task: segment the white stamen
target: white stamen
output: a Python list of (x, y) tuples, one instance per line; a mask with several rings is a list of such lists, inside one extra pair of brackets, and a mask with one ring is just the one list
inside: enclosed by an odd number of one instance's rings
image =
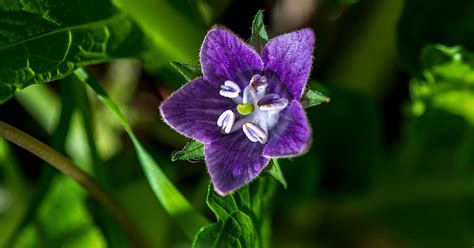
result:
[(230, 110), (226, 110), (220, 115), (217, 121), (217, 125), (222, 128), (221, 129), (223, 133), (230, 133), (230, 132), (235, 121), (235, 114)]
[(264, 144), (267, 142), (268, 138), (268, 136), (266, 130), (265, 130), (259, 126), (251, 122), (246, 122), (242, 127), (243, 130), (248, 139), (253, 142), (261, 142), (259, 143)]
[(266, 76), (262, 76), (258, 74), (256, 74), (251, 78), (250, 82), (250, 86), (254, 88), (254, 89), (258, 91), (263, 90), (267, 87), (267, 80)]
[(287, 107), (289, 101), (285, 98), (280, 98), (278, 94), (270, 94), (261, 98), (257, 104), (260, 110), (268, 111), (281, 110)]
[(241, 91), (240, 87), (235, 82), (228, 80), (227, 81), (226, 80), (222, 86), (221, 84), (221, 89), (219, 92), (220, 95), (226, 97), (230, 98), (234, 98), (238, 97)]
[(265, 94), (266, 89), (268, 85), (266, 76), (262, 76), (258, 74), (257, 74), (253, 76), (250, 81), (250, 87), (254, 89), (255, 95), (254, 93), (254, 98), (258, 100), (258, 99), (262, 98)]

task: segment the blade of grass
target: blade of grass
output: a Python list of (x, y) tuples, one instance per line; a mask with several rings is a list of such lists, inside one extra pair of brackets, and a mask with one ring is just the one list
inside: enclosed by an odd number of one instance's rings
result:
[(125, 233), (129, 236), (135, 247), (149, 247), (148, 243), (138, 231), (135, 224), (121, 207), (119, 203), (98, 183), (90, 176), (85, 172), (75, 165), (67, 158), (55, 150), (31, 136), (0, 120), (0, 136), (11, 142), (16, 144), (22, 147), (51, 165), (84, 187), (89, 193), (93, 197), (105, 208), (113, 215)]
[(155, 195), (165, 209), (176, 222), (187, 236), (192, 240), (197, 232), (204, 226), (211, 223), (202, 214), (197, 211), (173, 184), (168, 178), (151, 156), (144, 148), (138, 140), (124, 116), (121, 112), (116, 104), (112, 101), (94, 78), (89, 75), (84, 69), (79, 69), (74, 72), (78, 79), (91, 87), (96, 93), (98, 98), (117, 118), (131, 139), (136, 151), (140, 164), (151, 187)]

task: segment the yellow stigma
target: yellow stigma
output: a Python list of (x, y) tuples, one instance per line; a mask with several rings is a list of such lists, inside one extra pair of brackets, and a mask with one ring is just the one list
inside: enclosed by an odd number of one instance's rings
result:
[(252, 104), (238, 104), (237, 107), (237, 111), (242, 115), (247, 115), (251, 114), (254, 110), (254, 105)]

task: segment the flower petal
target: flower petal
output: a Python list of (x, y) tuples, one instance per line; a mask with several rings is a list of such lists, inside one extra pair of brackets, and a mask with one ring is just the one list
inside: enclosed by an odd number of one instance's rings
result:
[(270, 136), (268, 142), (265, 146), (263, 153), (263, 156), (270, 157), (292, 157), (304, 153), (309, 146), (311, 138), (311, 129), (305, 112), (300, 103), (294, 100), (293, 100), (290, 106), (280, 113), (280, 117), (278, 123), (269, 133)]
[(216, 191), (221, 195), (225, 195), (234, 191), (246, 184), (260, 174), (263, 169), (268, 163), (269, 159), (262, 156), (263, 144), (250, 142), (245, 136), (243, 132), (239, 131), (225, 136), (218, 140), (216, 140), (205, 146), (205, 157), (210, 175)]
[(200, 55), (200, 60), (204, 77), (208, 81), (215, 84), (223, 84), (227, 79), (237, 83), (242, 89), (249, 84), (250, 79), (255, 73), (259, 73), (263, 70), (263, 65), (260, 57), (254, 49), (230, 31), (221, 27), (214, 27), (207, 34), (202, 45)]
[(218, 85), (211, 84), (202, 78), (197, 78), (184, 86), (168, 98), (161, 104), (160, 109), (161, 114), (165, 122), (179, 132), (188, 137), (196, 139), (203, 142), (209, 142), (218, 138), (222, 137), (220, 129), (217, 125), (217, 121), (219, 117), (225, 110), (230, 109), (236, 105), (230, 99), (220, 96), (219, 91), (220, 89)]
[[(288, 92), (294, 97), (292, 98), (298, 100), (301, 98), (310, 74), (313, 57), (312, 57), (315, 39), (313, 31), (310, 29), (304, 29), (293, 32), (276, 37), (269, 41), (263, 50), (262, 55), (262, 59), (264, 63), (265, 73), (274, 74), (286, 85)], [(271, 76), (267, 76), (270, 82), (271, 80)]]

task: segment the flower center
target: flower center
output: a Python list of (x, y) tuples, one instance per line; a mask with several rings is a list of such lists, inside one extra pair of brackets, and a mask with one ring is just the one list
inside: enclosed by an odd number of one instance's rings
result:
[(243, 92), (235, 82), (228, 80), (223, 83), (219, 92), (220, 95), (231, 99), (237, 104), (236, 111), (228, 110), (224, 111), (219, 117), (216, 124), (220, 127), (223, 134), (228, 134), (240, 130), (242, 130), (248, 139), (253, 142), (257, 142), (264, 144), (268, 141), (269, 131), (277, 124), (279, 116), (279, 112), (287, 107), (289, 102), (288, 99), (280, 97), (278, 94), (273, 93), (267, 94), (266, 90), (268, 85), (266, 77), (256, 73), (251, 79), (248, 86), (245, 87)]

